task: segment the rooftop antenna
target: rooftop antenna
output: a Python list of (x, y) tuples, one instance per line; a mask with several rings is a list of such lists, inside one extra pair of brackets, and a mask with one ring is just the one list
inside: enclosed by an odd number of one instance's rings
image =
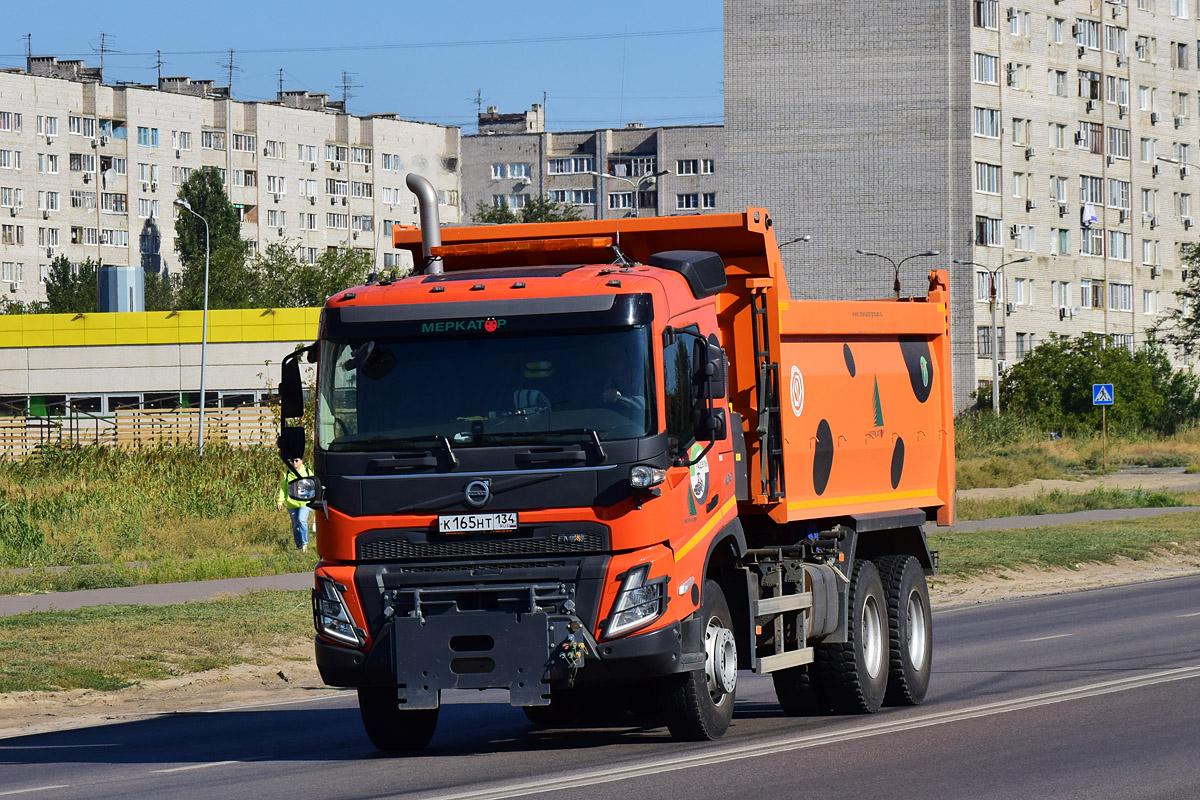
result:
[(241, 68), (237, 64), (235, 57), (235, 50), (231, 48), (228, 52), (228, 60), (218, 64), (227, 70), (227, 74), (229, 98), (233, 99), (233, 76), (235, 72), (241, 72)]
[(348, 100), (355, 95), (348, 90), (353, 88), (361, 88), (361, 85), (351, 83), (350, 80), (356, 75), (343, 71), (342, 74), (342, 96), (343, 112), (348, 114)]
[(94, 52), (98, 53), (100, 57), (100, 83), (103, 83), (104, 64), (106, 52), (118, 52), (108, 46), (107, 42), (109, 35), (101, 31), (100, 38), (100, 43), (99, 48), (93, 48)]
[(162, 81), (162, 70), (163, 62), (161, 54), (161, 50), (156, 50), (157, 84), (161, 89)]
[(282, 101), (283, 93), (283, 75), (284, 71), (283, 68), (279, 68), (278, 81), (277, 99)]
[(28, 33), (23, 37), (26, 41), (26, 48), (27, 68), (32, 55), (32, 49), (31, 44), (32, 38), (32, 34)]

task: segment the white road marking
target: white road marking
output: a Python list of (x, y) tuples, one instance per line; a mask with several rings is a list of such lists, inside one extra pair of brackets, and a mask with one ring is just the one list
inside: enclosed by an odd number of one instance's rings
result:
[(982, 704), (952, 711), (936, 712), (920, 716), (863, 725), (830, 733), (798, 735), (753, 744), (728, 746), (722, 749), (705, 749), (699, 753), (648, 760), (583, 772), (565, 773), (557, 776), (517, 783), (488, 786), (427, 798), (431, 800), (498, 800), (556, 791), (561, 791), (643, 777), (657, 773), (674, 771), (769, 755), (983, 717), (1124, 691), (1180, 680), (1200, 678), (1200, 665), (1193, 665), (1003, 701)]
[(237, 760), (222, 761), (199, 764), (166, 769), (154, 770), (152, 772), (158, 774), (174, 773), (178, 772), (194, 770), (239, 763), (245, 763)]
[(27, 793), (65, 788), (69, 788), (69, 784), (61, 784), (59, 785), (51, 785), (21, 789), (4, 791), (0, 791), (0, 796), (9, 796)]
[(1177, 617), (1182, 618), (1186, 618), (1200, 616), (1200, 612), (1191, 612), (1193, 613), (1181, 614), (1177, 615)]
[(247, 709), (285, 705), (298, 704), (317, 701), (345, 695), (345, 692), (332, 692), (319, 695), (295, 699), (275, 701), (266, 701), (216, 709), (203, 709), (198, 713), (222, 713)]
[(1018, 640), (1021, 642), (1037, 642), (1069, 637), (1075, 635), (1070, 633), (1061, 634)]

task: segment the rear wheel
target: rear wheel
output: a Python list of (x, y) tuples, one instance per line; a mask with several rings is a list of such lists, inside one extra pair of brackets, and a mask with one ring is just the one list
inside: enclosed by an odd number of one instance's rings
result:
[(851, 577), (848, 603), (847, 640), (842, 642), (816, 645), (813, 674), (825, 700), (837, 713), (873, 713), (881, 707), (887, 687), (889, 642), (885, 596), (876, 566), (870, 560), (857, 561)]
[(360, 713), (368, 738), (377, 749), (384, 752), (399, 752), (421, 749), (427, 746), (433, 737), (440, 709), (401, 709), (398, 702), (396, 687), (358, 687)]
[(704, 627), (705, 667), (681, 675), (671, 676), (665, 701), (668, 728), (675, 739), (692, 741), (714, 740), (724, 735), (732, 719), (737, 677), (737, 660), (736, 643), (728, 604), (721, 588), (715, 581), (709, 580), (704, 583), (700, 614)]
[(888, 705), (918, 705), (924, 700), (930, 680), (932, 652), (931, 621), (928, 589), (923, 571), (917, 559), (906, 555), (895, 555), (881, 558), (876, 562), (880, 575), (886, 599), (890, 643), (888, 687), (884, 702)]
[(813, 680), (811, 663), (773, 672), (772, 677), (777, 698), (785, 713), (794, 716), (803, 716), (819, 714), (827, 710), (825, 703)]

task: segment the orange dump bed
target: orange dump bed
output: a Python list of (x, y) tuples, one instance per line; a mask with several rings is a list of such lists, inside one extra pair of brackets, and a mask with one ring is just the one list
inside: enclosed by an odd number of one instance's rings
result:
[[(730, 405), (742, 418), (749, 462), (749, 500), (742, 503), (744, 513), (768, 513), (777, 523), (922, 507), (943, 526), (954, 521), (954, 444), (950, 366), (948, 274), (932, 271), (926, 296), (870, 301), (824, 301), (791, 297), (770, 218), (765, 209), (750, 208), (743, 214), (733, 214), (451, 228), (442, 229), (443, 246), (433, 254), (443, 256), (445, 271), (539, 264), (603, 263), (612, 258), (614, 244), (628, 259), (644, 263), (656, 252), (682, 249), (715, 251), (725, 260), (727, 287), (714, 298), (720, 335), (730, 362)], [(420, 229), (396, 226), (392, 244), (411, 251), (417, 264), (422, 260)]]

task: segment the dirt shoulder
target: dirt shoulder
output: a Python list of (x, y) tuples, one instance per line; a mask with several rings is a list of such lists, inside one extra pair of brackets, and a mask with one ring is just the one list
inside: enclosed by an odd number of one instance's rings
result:
[[(20, 692), (0, 694), (0, 738), (142, 719), (165, 714), (212, 711), (234, 707), (301, 702), (339, 692), (323, 685), (313, 660), (310, 640), (267, 655), (262, 664), (238, 666), (145, 683), (118, 691), (75, 690), (63, 692)], [(931, 580), (931, 601), (936, 610), (1113, 585), (1200, 574), (1200, 551), (1141, 561), (1121, 560), (1115, 564), (1081, 564), (1074, 570), (1018, 569), (998, 574), (962, 579), (938, 577)]]
[(1098, 476), (1084, 477), (1077, 480), (1039, 479), (1015, 487), (962, 489), (957, 491), (957, 499), (984, 500), (1006, 498), (1031, 498), (1042, 492), (1058, 490), (1072, 494), (1083, 493), (1095, 488), (1116, 489), (1131, 491), (1138, 489), (1183, 492), (1200, 490), (1200, 474), (1187, 474), (1180, 468), (1127, 470)]

